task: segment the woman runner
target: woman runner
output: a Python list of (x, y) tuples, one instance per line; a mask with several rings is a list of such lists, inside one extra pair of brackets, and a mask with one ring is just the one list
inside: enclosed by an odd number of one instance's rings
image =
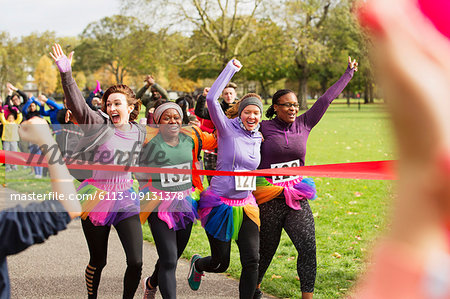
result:
[[(297, 272), (300, 279), (302, 298), (312, 298), (316, 274), (316, 252), (314, 218), (307, 200), (315, 198), (315, 187), (312, 180), (299, 177), (287, 177), (273, 176), (273, 177), (257, 177), (257, 188), (254, 194), (260, 209), (261, 224), (260, 237), (260, 259), (258, 283), (254, 298), (261, 298), (260, 285), (266, 271), (269, 266), (279, 244), (283, 227), (298, 251)], [(312, 128), (319, 122), (331, 103), (342, 91), (351, 79), (357, 68), (357, 62), (349, 57), (347, 69), (340, 79), (321, 96), (307, 112), (297, 116), (299, 104), (296, 95), (291, 90), (285, 89), (277, 91), (272, 98), (272, 104), (265, 114), (270, 120), (261, 122), (261, 131), (264, 137), (264, 141), (261, 147), (261, 162), (258, 168), (263, 169), (272, 168), (302, 166), (305, 164), (306, 147), (307, 139)]]
[[(199, 213), (209, 241), (212, 255), (201, 259), (200, 255), (194, 255), (191, 260), (191, 267), (188, 279), (191, 289), (195, 290), (199, 288), (203, 271), (219, 273), (223, 272), (229, 267), (231, 240), (235, 239), (239, 248), (242, 267), (239, 289), (240, 298), (251, 298), (255, 292), (259, 257), (259, 211), (252, 193), (255, 186), (254, 177), (236, 176), (214, 176), (208, 189), (202, 193), (199, 203)], [(241, 66), (237, 60), (232, 60), (227, 65), (212, 86), (207, 95), (207, 102), (211, 119), (216, 127), (218, 136), (218, 153), (217, 170), (228, 171), (234, 171), (255, 170), (260, 162), (260, 148), (262, 137), (258, 129), (263, 109), (260, 97), (255, 94), (246, 94), (229, 112), (229, 117), (236, 117), (230, 120), (222, 110), (217, 100), (226, 85)]]
[[(111, 225), (115, 226), (125, 252), (127, 265), (123, 282), (123, 298), (133, 298), (141, 277), (142, 265), (142, 249), (143, 241), (142, 230), (139, 218), (139, 202), (136, 198), (136, 194), (133, 188), (133, 180), (130, 172), (94, 170), (91, 178), (84, 181), (78, 188), (78, 193), (91, 196), (88, 200), (82, 201), (82, 226), (89, 249), (90, 259), (85, 272), (85, 277), (88, 294), (88, 298), (96, 298), (102, 270), (106, 266), (108, 241)], [(67, 58), (59, 44), (55, 44), (50, 54), (55, 61), (59, 69), (63, 88), (68, 107), (84, 132), (84, 136), (80, 141), (74, 152), (82, 154), (92, 153), (95, 161), (111, 164), (122, 164), (133, 165), (145, 137), (145, 130), (137, 125), (134, 121), (139, 114), (140, 102), (136, 99), (132, 90), (127, 85), (114, 85), (107, 89), (103, 96), (101, 110), (95, 111), (89, 108), (72, 75), (71, 67), (72, 53)]]

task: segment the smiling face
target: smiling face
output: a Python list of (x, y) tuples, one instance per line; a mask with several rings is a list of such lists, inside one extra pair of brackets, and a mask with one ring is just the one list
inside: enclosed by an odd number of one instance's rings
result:
[(182, 119), (179, 113), (175, 109), (171, 108), (166, 110), (165, 110), (161, 116), (159, 122), (160, 127), (160, 131), (163, 137), (169, 137), (167, 138), (179, 136), (177, 135), (179, 134), (182, 124)]
[(37, 110), (36, 104), (34, 103), (35, 102), (31, 103), (29, 107), (30, 107), (30, 111), (33, 112)]
[(121, 127), (129, 122), (130, 114), (134, 110), (134, 105), (128, 105), (126, 95), (119, 93), (113, 93), (108, 96), (106, 103), (106, 112), (109, 116), (116, 127)]
[(22, 103), (21, 102), (20, 98), (16, 95), (14, 95), (11, 100), (13, 105), (18, 106)]
[(261, 112), (258, 106), (254, 105), (248, 105), (242, 111), (240, 117), (245, 127), (248, 131), (251, 131), (257, 128), (258, 123), (260, 122), (261, 116)]
[[(278, 118), (287, 123), (292, 123), (295, 121), (297, 114), (299, 110), (297, 96), (293, 93), (289, 93), (280, 97), (277, 104), (274, 105), (275, 110)], [(291, 105), (288, 107), (286, 106)]]

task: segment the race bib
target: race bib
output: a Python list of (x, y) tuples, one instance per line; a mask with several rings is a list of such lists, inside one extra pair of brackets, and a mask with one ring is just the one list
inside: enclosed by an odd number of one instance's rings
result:
[[(289, 162), (285, 162), (273, 164), (271, 164), (271, 168), (274, 169), (279, 168), (296, 167), (300, 166), (300, 162), (298, 159)], [(272, 176), (272, 182), (275, 183), (279, 183), (293, 180), (299, 178), (299, 176)]]
[[(162, 173), (160, 174), (161, 182), (161, 186), (164, 187), (170, 187), (179, 186), (192, 182), (191, 175), (185, 174), (178, 174)], [(190, 164), (189, 162), (186, 163), (162, 167), (162, 168), (181, 169), (191, 169)]]
[[(251, 191), (256, 190), (256, 176), (235, 176), (235, 190), (238, 191)], [(247, 171), (245, 170), (235, 170), (235, 172), (243, 171)]]

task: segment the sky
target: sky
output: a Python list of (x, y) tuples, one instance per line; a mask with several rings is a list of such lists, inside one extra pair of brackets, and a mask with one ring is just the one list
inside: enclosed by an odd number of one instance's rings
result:
[(120, 13), (120, 5), (119, 0), (0, 0), (0, 31), (6, 31), (13, 37), (18, 37), (28, 35), (34, 32), (54, 31), (58, 37), (67, 36), (76, 36), (80, 34), (89, 23), (99, 20), (104, 17)]

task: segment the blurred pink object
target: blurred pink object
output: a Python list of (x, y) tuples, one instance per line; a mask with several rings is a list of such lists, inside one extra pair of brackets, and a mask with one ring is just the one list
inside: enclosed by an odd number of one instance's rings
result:
[(418, 0), (419, 7), (424, 15), (428, 17), (437, 29), (445, 36), (450, 39), (450, 0)]

